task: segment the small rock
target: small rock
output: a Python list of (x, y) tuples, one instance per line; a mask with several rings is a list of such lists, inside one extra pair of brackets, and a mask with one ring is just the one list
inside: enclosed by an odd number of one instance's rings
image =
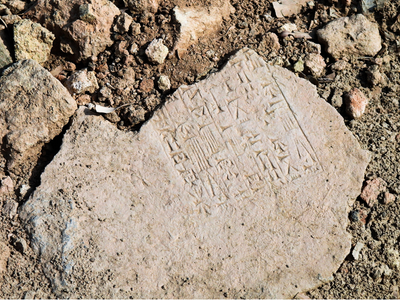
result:
[(376, 178), (371, 180), (367, 180), (365, 184), (364, 185), (362, 192), (360, 196), (362, 200), (364, 200), (369, 207), (372, 207), (377, 201), (377, 199), (380, 193), (386, 190), (387, 183), (382, 179), (380, 178)]
[(30, 186), (26, 184), (22, 184), (19, 190), (19, 193), (22, 198), (24, 198), (28, 193), (31, 189), (31, 187)]
[(383, 76), (379, 69), (379, 66), (377, 65), (373, 65), (369, 67), (367, 71), (367, 79), (372, 86), (376, 86), (384, 82)]
[(384, 198), (383, 203), (386, 204), (386, 205), (391, 203), (395, 201), (396, 198), (395, 195), (392, 194), (388, 192), (385, 192), (384, 194)]
[(357, 242), (352, 252), (352, 257), (353, 255), (354, 260), (358, 260), (359, 258), (360, 252), (363, 247), (364, 247), (364, 243), (358, 242)]
[(105, 86), (103, 86), (99, 91), (99, 95), (102, 97), (107, 98), (111, 97), (112, 93), (111, 89)]
[(166, 91), (170, 89), (171, 87), (171, 83), (168, 76), (164, 75), (161, 75), (157, 81), (158, 87), (161, 91)]
[(122, 13), (117, 17), (115, 26), (114, 27), (114, 31), (115, 31), (122, 34), (128, 32), (133, 21), (133, 18), (129, 15), (126, 13)]
[(308, 53), (314, 53), (321, 54), (321, 45), (310, 41), (307, 41), (306, 48), (307, 46), (306, 51)]
[(141, 32), (141, 27), (140, 23), (132, 22), (131, 27), (130, 25), (131, 34), (134, 36), (139, 35)]
[(1, 179), (0, 194), (5, 194), (10, 193), (12, 192), (14, 188), (14, 184), (12, 180), (9, 176), (7, 176)]
[(324, 73), (326, 65), (326, 64), (323, 57), (319, 54), (315, 53), (309, 53), (305, 58), (305, 65), (312, 75), (316, 77), (321, 77)]
[(7, 0), (6, 2), (8, 7), (11, 11), (12, 13), (16, 15), (22, 12), (27, 9), (28, 5), (29, 4), (25, 1), (17, 0)]
[(352, 210), (349, 215), (349, 219), (353, 222), (358, 222), (360, 220), (359, 215), (359, 210), (355, 209), (357, 210)]
[(79, 6), (79, 18), (83, 21), (90, 24), (95, 24), (97, 21), (97, 17), (94, 11), (93, 6), (92, 4), (88, 4), (86, 3)]
[(350, 65), (347, 61), (343, 60), (339, 60), (336, 62), (332, 65), (331, 64), (331, 69), (334, 71), (341, 71), (349, 68), (350, 66)]
[(6, 25), (11, 26), (16, 23), (22, 20), (22, 18), (18, 15), (6, 15), (1, 17), (5, 24), (8, 24)]
[[(268, 32), (264, 37), (260, 44), (260, 46), (264, 48), (264, 49), (268, 49), (270, 52), (271, 50), (277, 52), (280, 48), (281, 47), (278, 36), (274, 33), (270, 32)], [(260, 47), (259, 48), (260, 50)]]
[(10, 9), (6, 6), (4, 4), (0, 4), (0, 14), (2, 17), (8, 15), (12, 15), (12, 13)]
[(331, 99), (331, 103), (333, 107), (338, 108), (342, 107), (343, 103), (343, 98), (342, 94), (343, 94), (342, 90), (336, 88), (334, 91), (334, 92)]
[(68, 90), (71, 94), (81, 94), (87, 92), (92, 93), (99, 88), (96, 77), (95, 76), (95, 72), (91, 71), (88, 71), (85, 67), (85, 69), (80, 70), (73, 73), (68, 79), (65, 83), (65, 85)]
[(277, 32), (280, 33), (285, 32), (283, 31), (292, 32), (297, 31), (297, 25), (293, 23), (289, 23), (285, 24), (279, 28), (278, 28)]
[(154, 81), (151, 79), (146, 79), (142, 80), (139, 86), (139, 89), (143, 92), (147, 93), (152, 91), (154, 87)]
[(346, 106), (346, 111), (349, 116), (353, 118), (360, 118), (363, 114), (369, 101), (368, 100), (364, 94), (357, 88), (354, 88), (344, 96), (344, 102)]
[(398, 250), (388, 248), (390, 249), (386, 249), (385, 254), (385, 255), (387, 259), (388, 266), (393, 270), (396, 271), (400, 271), (400, 254)]
[(34, 291), (26, 291), (24, 294), (23, 299), (34, 299), (36, 294)]
[(85, 105), (91, 102), (91, 96), (87, 94), (81, 94), (81, 96), (80, 94), (76, 100), (78, 106), (79, 105), (80, 106)]
[(137, 44), (136, 43), (132, 43), (130, 47), (129, 48), (129, 53), (132, 54), (136, 54), (138, 52), (139, 48)]
[(10, 256), (11, 252), (9, 248), (5, 243), (0, 241), (0, 275), (2, 275), (7, 269), (7, 265), (8, 259)]
[(293, 66), (295, 72), (297, 73), (305, 71), (304, 70), (304, 62), (301, 58), (294, 64), (294, 68)]
[(381, 38), (379, 32), (378, 25), (369, 21), (366, 17), (360, 14), (350, 16), (337, 19), (327, 24), (324, 28), (317, 31), (318, 38), (320, 42), (326, 45), (326, 50), (336, 60), (354, 55), (359, 56), (374, 56), (378, 53), (382, 46), (381, 43)]
[(10, 199), (11, 200), (7, 200), (4, 205), (2, 211), (3, 214), (11, 219), (13, 219), (15, 215), (16, 217), (18, 206), (18, 202), (15, 201)]
[(48, 30), (37, 23), (31, 21), (27, 19), (19, 21), (14, 24), (14, 42), (15, 56), (16, 60), (30, 59), (34, 59), (39, 63), (43, 63), (48, 60), (53, 44), (54, 39), (55, 41), (55, 35)]
[(164, 61), (168, 54), (168, 48), (163, 44), (163, 40), (161, 39), (155, 39), (150, 43), (145, 52), (148, 58), (151, 62), (160, 64), (164, 63)]

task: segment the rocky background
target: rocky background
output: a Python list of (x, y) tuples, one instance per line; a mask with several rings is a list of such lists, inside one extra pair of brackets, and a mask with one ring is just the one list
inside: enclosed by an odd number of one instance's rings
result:
[(400, 255), (399, 161), (400, 121), (399, 115), (400, 63), (399, 57), (400, 2), (376, 0), (304, 1), (218, 0), (148, 0), (38, 1), (2, 0), (0, 7), (0, 66), (3, 70), (0, 79), (0, 134), (2, 138), (0, 157), (1, 186), (0, 247), (1, 298), (33, 298), (54, 297), (49, 280), (43, 274), (43, 265), (30, 246), (29, 237), (18, 217), (19, 208), (40, 183), (40, 175), (59, 149), (63, 134), (78, 106), (92, 103), (106, 107), (120, 108), (103, 116), (121, 130), (136, 131), (168, 97), (181, 85), (194, 83), (219, 70), (232, 53), (244, 47), (253, 49), (271, 64), (285, 67), (317, 86), (320, 96), (338, 110), (346, 120), (346, 124), (366, 150), (371, 151), (372, 159), (367, 169), (364, 187), (350, 214), (348, 231), (352, 234), (354, 247), (330, 282), (321, 282), (321, 287), (297, 296), (304, 298), (398, 298)]

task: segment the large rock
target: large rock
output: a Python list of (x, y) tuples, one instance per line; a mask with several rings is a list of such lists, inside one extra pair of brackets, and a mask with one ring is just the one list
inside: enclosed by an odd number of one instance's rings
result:
[(120, 14), (119, 9), (111, 2), (107, 0), (75, 0), (65, 1), (39, 0), (33, 8), (27, 13), (27, 17), (36, 20), (57, 35), (56, 43), (59, 49), (65, 53), (70, 55), (73, 60), (78, 61), (85, 60), (100, 53), (113, 44), (111, 37), (111, 29), (115, 16)]
[(26, 19), (17, 22), (13, 24), (14, 40), (14, 44), (15, 56), (16, 60), (33, 59), (40, 63), (43, 63), (48, 60), (53, 44), (55, 38), (54, 34), (39, 24)]
[(369, 21), (365, 16), (360, 14), (350, 16), (337, 19), (329, 23), (322, 29), (318, 30), (317, 34), (320, 42), (326, 45), (326, 50), (333, 58), (338, 59), (349, 57), (352, 55), (361, 56), (374, 56), (378, 53), (382, 46), (381, 43), (381, 38), (379, 32), (378, 25)]
[[(0, 79), (0, 135), (3, 149), (7, 149), (7, 164), (10, 172), (21, 173), (21, 165), (33, 167), (36, 161), (35, 157), (39, 154), (44, 143), (51, 141), (55, 136), (61, 133), (62, 129), (67, 123), (77, 107), (76, 103), (65, 87), (46, 70), (33, 60), (21, 60), (6, 69)], [(6, 160), (2, 153), (1, 160)], [(24, 172), (30, 172), (25, 169)]]
[(202, 82), (179, 88), (170, 100), (136, 133), (119, 131), (101, 117), (81, 108), (64, 137), (61, 149), (42, 175), (40, 185), (24, 206), (20, 214), (32, 236), (32, 247), (39, 253), (56, 292), (63, 297), (75, 297), (77, 292), (83, 297), (188, 298), (255, 298), (292, 297), (298, 292), (313, 288), (328, 280), (350, 252), (351, 238), (346, 231), (349, 207), (360, 192), (364, 173), (369, 157), (345, 126), (342, 117), (328, 104), (318, 96), (314, 86), (285, 69), (268, 65), (252, 50), (244, 49), (231, 58), (223, 69)]

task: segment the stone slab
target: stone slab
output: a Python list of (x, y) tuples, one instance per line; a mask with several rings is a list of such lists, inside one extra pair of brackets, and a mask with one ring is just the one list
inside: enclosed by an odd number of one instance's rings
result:
[(336, 110), (319, 97), (314, 86), (285, 69), (268, 65), (253, 50), (243, 49), (231, 58), (221, 71), (196, 84), (179, 88), (168, 102), (136, 133), (119, 131), (111, 123), (81, 107), (65, 136), (61, 149), (42, 175), (40, 185), (19, 213), (32, 237), (31, 245), (41, 256), (54, 289), (61, 297), (74, 297), (75, 290), (85, 297), (184, 298), (286, 298), (315, 287), (330, 279), (350, 251), (351, 238), (346, 231), (348, 210), (360, 192), (369, 153), (362, 150)]

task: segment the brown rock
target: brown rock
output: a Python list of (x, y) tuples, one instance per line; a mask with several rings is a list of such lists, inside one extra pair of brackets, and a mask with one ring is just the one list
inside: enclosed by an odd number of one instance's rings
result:
[(147, 79), (149, 78), (142, 80), (139, 86), (139, 89), (143, 92), (147, 93), (152, 91), (154, 87), (154, 81), (151, 79)]
[(234, 8), (230, 4), (229, 0), (219, 0), (213, 2), (212, 6), (202, 7), (175, 7), (173, 11), (176, 19), (180, 25), (180, 31), (178, 39), (174, 46), (174, 50), (177, 50), (179, 56), (183, 56), (187, 52), (188, 47), (196, 43), (198, 39), (204, 36), (209, 37), (215, 34), (219, 30), (224, 18), (228, 18), (230, 14), (234, 12)]
[(7, 194), (13, 192), (14, 188), (14, 184), (12, 180), (9, 176), (7, 176), (1, 179), (0, 191), (0, 195), (3, 194)]
[(17, 215), (18, 204), (19, 203), (13, 200), (9, 199), (10, 200), (7, 200), (3, 206), (2, 213), (9, 218), (12, 219)]
[[(222, 70), (193, 85), (180, 87), (167, 102), (152, 118), (141, 126), (140, 132), (119, 131), (107, 121), (80, 108), (64, 138), (60, 150), (42, 174), (40, 185), (21, 210), (20, 215), (32, 237), (32, 247), (47, 267), (45, 271), (55, 292), (66, 297), (77, 289), (88, 297), (125, 297), (129, 295), (135, 298), (221, 298), (221, 286), (230, 298), (290, 298), (299, 293), (318, 286), (337, 270), (351, 249), (351, 237), (347, 231), (349, 209), (360, 191), (368, 158), (335, 109), (319, 97), (314, 86), (287, 70), (269, 65), (252, 50), (243, 49), (230, 59)], [(85, 270), (84, 278), (78, 273), (71, 270)], [(55, 263), (62, 257), (62, 264)]]
[(327, 24), (324, 28), (317, 31), (319, 41), (326, 45), (326, 50), (330, 55), (337, 60), (354, 55), (359, 56), (374, 56), (378, 53), (382, 46), (381, 43), (381, 38), (379, 32), (378, 25), (369, 21), (366, 17), (361, 14), (357, 14), (350, 17), (339, 18)]
[(395, 195), (392, 194), (388, 192), (385, 192), (384, 195), (384, 200), (383, 200), (386, 205), (391, 203), (395, 201), (396, 198)]
[(77, 99), (76, 98), (77, 105), (82, 106), (82, 105), (86, 105), (91, 102), (91, 96), (86, 94), (81, 94), (83, 95), (79, 95)]
[(346, 93), (344, 98), (344, 102), (346, 106), (346, 111), (349, 116), (353, 118), (360, 118), (364, 113), (367, 105), (369, 101), (368, 100), (364, 94), (357, 88), (353, 88), (350, 92)]
[(370, 207), (374, 206), (377, 202), (378, 197), (380, 193), (386, 190), (387, 183), (382, 179), (380, 178), (376, 178), (371, 180), (367, 180), (365, 184), (364, 185), (362, 192), (360, 196), (362, 200), (364, 200), (366, 204)]
[(58, 1), (56, 6), (52, 0), (39, 0), (34, 7), (27, 12), (26, 16), (37, 21), (61, 38), (57, 47), (67, 54), (71, 55), (71, 59), (76, 62), (88, 59), (93, 56), (96, 56), (114, 43), (111, 38), (111, 28), (114, 21), (114, 17), (120, 14), (119, 9), (111, 2), (107, 0), (92, 0), (89, 5), (86, 0), (80, 0)]
[(99, 88), (95, 74), (96, 73), (92, 71), (88, 71), (86, 68), (81, 70), (77, 71), (71, 75), (65, 83), (64, 82), (65, 86), (71, 94), (81, 94), (86, 92), (93, 93)]
[(141, 13), (145, 12), (156, 13), (158, 9), (159, 3), (160, 0), (123, 0), (125, 5), (126, 6), (134, 13)]
[(131, 25), (133, 21), (133, 18), (129, 15), (127, 13), (123, 12), (117, 18), (116, 23), (114, 27), (114, 31), (123, 34), (129, 31)]
[(75, 111), (77, 107), (75, 101), (61, 83), (46, 70), (33, 60), (23, 60), (12, 65), (6, 69), (0, 79), (0, 138), (6, 141), (6, 146), (10, 151), (10, 156), (8, 162), (8, 167), (9, 171), (18, 173), (22, 170), (18, 168), (23, 165), (29, 170), (25, 170), (25, 174), (29, 174), (37, 159), (36, 155), (40, 152), (43, 144), (50, 141), (57, 135), (61, 133), (62, 129), (67, 123), (70, 117)]

